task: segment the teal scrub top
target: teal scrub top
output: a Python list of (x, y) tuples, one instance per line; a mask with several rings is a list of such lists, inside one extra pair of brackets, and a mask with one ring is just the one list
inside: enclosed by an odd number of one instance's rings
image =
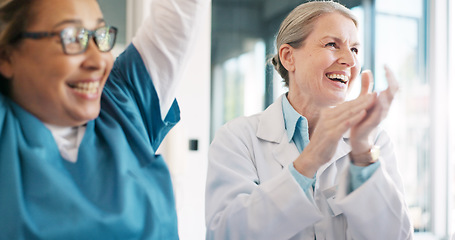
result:
[(77, 163), (72, 163), (63, 159), (51, 133), (38, 119), (4, 96), (0, 94), (0, 239), (169, 239), (178, 239), (177, 222), (173, 192), (169, 171), (162, 157), (154, 153), (169, 130), (180, 120), (180, 111), (175, 100), (166, 117), (162, 120), (159, 101), (154, 85), (136, 48), (131, 44), (116, 60), (103, 92), (101, 100), (101, 109), (99, 117), (87, 123), (86, 131), (79, 149)]

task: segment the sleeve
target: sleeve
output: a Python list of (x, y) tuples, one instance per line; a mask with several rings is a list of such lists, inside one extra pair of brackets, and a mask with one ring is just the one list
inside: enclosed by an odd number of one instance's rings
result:
[(131, 44), (126, 49), (116, 60), (105, 86), (101, 102), (102, 108), (101, 117), (105, 111), (119, 122), (127, 133), (135, 132), (139, 134), (136, 135), (148, 138), (143, 141), (149, 141), (155, 151), (171, 128), (177, 124), (180, 119), (180, 110), (175, 100), (170, 110), (164, 118), (160, 114), (160, 105), (156, 91), (143, 62), (136, 48)]
[(102, 103), (102, 109), (123, 123), (126, 132), (137, 132), (147, 138), (155, 150), (156, 150), (168, 132), (180, 119), (180, 110), (174, 96), (175, 88), (183, 70), (185, 60), (189, 54), (190, 43), (195, 36), (196, 20), (210, 0), (153, 0), (151, 6), (151, 14), (142, 25), (133, 41), (116, 60), (103, 92)]
[(346, 175), (342, 179), (339, 186), (337, 194), (337, 205), (341, 210), (346, 218), (348, 227), (348, 233), (354, 239), (369, 239), (373, 240), (390, 239), (413, 239), (413, 230), (404, 195), (404, 190), (399, 172), (397, 166), (392, 144), (386, 133), (382, 130), (379, 134), (375, 144), (381, 147), (380, 165), (370, 178), (363, 183), (359, 188), (349, 194), (349, 171), (345, 171)]
[[(289, 239), (308, 228), (324, 217), (307, 197), (288, 169), (285, 168), (272, 178), (264, 181), (259, 179), (255, 162), (260, 158), (263, 150), (257, 145), (260, 140), (256, 138), (254, 131), (230, 127), (229, 123), (218, 131), (209, 149), (209, 159), (206, 194), (206, 211), (207, 239), (257, 239), (266, 240)], [(269, 229), (273, 226), (273, 231), (264, 231)]]
[(210, 0), (152, 0), (150, 7), (150, 14), (139, 29), (132, 41), (142, 58), (154, 84), (160, 103), (160, 109), (162, 118), (164, 119), (175, 98), (176, 89), (179, 81), (182, 77), (186, 64), (191, 53), (191, 47), (197, 36), (199, 23), (206, 16), (205, 14), (210, 6)]
[(0, 126), (4, 125), (3, 124), (4, 119), (6, 114), (6, 101), (5, 97), (1, 92), (0, 95)]
[(6, 127), (7, 129), (8, 122), (7, 118), (8, 114), (8, 111), (10, 111), (10, 107), (8, 103), (8, 97), (7, 97), (1, 93), (0, 94), (0, 136), (3, 136), (3, 134), (5, 130)]
[(315, 183), (315, 178), (309, 178), (299, 173), (295, 168), (292, 162), (288, 167), (292, 175), (297, 182), (305, 193), (308, 198), (311, 199), (313, 198), (310, 193), (309, 191), (310, 187), (313, 187)]
[(359, 187), (372, 176), (372, 174), (376, 171), (380, 164), (380, 161), (376, 161), (376, 162), (370, 165), (365, 167), (357, 166), (351, 163), (350, 166), (349, 170), (350, 174), (350, 181), (351, 185), (350, 188), (350, 192), (354, 191), (355, 190)]

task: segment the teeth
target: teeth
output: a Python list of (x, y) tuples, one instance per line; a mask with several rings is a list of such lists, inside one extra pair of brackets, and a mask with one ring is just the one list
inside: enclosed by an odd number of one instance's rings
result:
[(328, 74), (326, 75), (329, 79), (334, 80), (339, 80), (345, 83), (349, 80), (348, 76), (341, 74)]
[(93, 94), (97, 93), (100, 83), (98, 82), (83, 82), (79, 83), (76, 83), (71, 85), (72, 88), (76, 91), (83, 94)]

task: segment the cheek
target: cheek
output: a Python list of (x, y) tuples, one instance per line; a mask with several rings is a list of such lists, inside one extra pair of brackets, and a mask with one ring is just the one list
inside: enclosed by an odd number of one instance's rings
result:
[(112, 54), (113, 53), (110, 52), (106, 53), (106, 55), (104, 59), (106, 62), (106, 69), (108, 75), (109, 73), (112, 69), (114, 63), (114, 59)]
[(50, 78), (54, 81), (65, 81), (69, 78), (80, 70), (82, 61), (82, 56), (70, 56), (62, 54), (51, 58), (43, 59), (47, 63), (41, 65), (45, 67), (46, 72), (42, 73)]
[(59, 62), (54, 62), (45, 64), (44, 63), (42, 68), (35, 69), (35, 72), (39, 72), (40, 73), (37, 73), (41, 75), (40, 79), (45, 80), (47, 84), (52, 85), (58, 85), (64, 83), (75, 70), (74, 66), (68, 63), (68, 62), (61, 61)]
[(70, 57), (62, 52), (60, 43), (52, 42), (31, 41), (21, 47), (17, 54), (17, 59), (15, 63), (16, 73), (22, 73), (26, 69), (27, 74), (31, 77), (41, 76), (43, 78), (47, 78), (51, 80), (58, 78), (63, 78), (78, 70), (82, 60), (82, 56), (74, 56)]

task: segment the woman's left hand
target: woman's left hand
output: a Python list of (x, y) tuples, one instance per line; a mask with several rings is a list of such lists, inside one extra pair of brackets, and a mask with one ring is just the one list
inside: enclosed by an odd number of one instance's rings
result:
[[(396, 80), (391, 70), (385, 65), (386, 78), (388, 83), (388, 89), (378, 93), (374, 103), (371, 108), (367, 112), (367, 114), (363, 120), (351, 128), (350, 135), (350, 142), (352, 149), (351, 156), (366, 153), (371, 149), (372, 145), (370, 141), (370, 135), (387, 115), (394, 97), (399, 88)], [(373, 79), (372, 72), (367, 70), (362, 73), (362, 84), (360, 96), (364, 95), (372, 91)], [(369, 163), (356, 162), (356, 159), (351, 159), (354, 164), (363, 166)]]

